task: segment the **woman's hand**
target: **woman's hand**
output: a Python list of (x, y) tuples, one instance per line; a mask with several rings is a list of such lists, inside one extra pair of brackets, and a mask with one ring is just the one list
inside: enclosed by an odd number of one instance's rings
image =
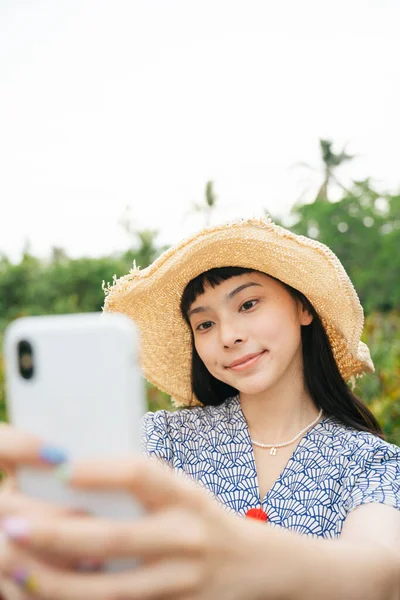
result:
[[(147, 512), (144, 517), (132, 522), (111, 521), (91, 517), (67, 518), (55, 515), (51, 518), (30, 517), (18, 521), (12, 519), (3, 521), (3, 530), (10, 541), (10, 550), (2, 566), (3, 572), (36, 597), (49, 600), (135, 600), (167, 598), (201, 600), (223, 599), (236, 600), (279, 597), (284, 574), (276, 569), (268, 576), (268, 538), (270, 529), (259, 522), (239, 518), (227, 513), (207, 493), (185, 477), (177, 476), (168, 468), (149, 459), (123, 461), (82, 462), (73, 467), (69, 475), (69, 482), (72, 487), (90, 490), (127, 490), (142, 503)], [(127, 558), (137, 559), (141, 562), (136, 568), (118, 573), (81, 573), (63, 568), (56, 568), (33, 558), (35, 552), (40, 553), (44, 551), (53, 552), (72, 562), (87, 556), (103, 561), (112, 558)]]
[[(64, 516), (70, 513), (64, 509), (25, 496), (18, 491), (15, 476), (16, 470), (19, 465), (29, 465), (41, 468), (47, 468), (62, 459), (62, 455), (52, 452), (51, 448), (44, 447), (43, 443), (35, 437), (20, 431), (6, 424), (0, 424), (0, 469), (5, 475), (0, 487), (0, 521), (7, 517), (15, 517), (34, 518)], [(12, 583), (4, 580), (1, 574), (3, 562), (11, 550), (6, 538), (0, 534), (0, 596), (10, 600), (22, 598), (21, 591)], [(42, 561), (54, 565), (69, 565), (71, 562), (45, 549), (37, 555)]]

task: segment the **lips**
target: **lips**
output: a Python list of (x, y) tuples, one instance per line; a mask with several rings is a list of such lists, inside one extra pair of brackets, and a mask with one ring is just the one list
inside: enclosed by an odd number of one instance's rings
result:
[(245, 366), (246, 364), (250, 364), (254, 363), (256, 358), (257, 358), (266, 352), (265, 349), (264, 351), (256, 353), (249, 354), (242, 357), (231, 362), (226, 368), (232, 368)]

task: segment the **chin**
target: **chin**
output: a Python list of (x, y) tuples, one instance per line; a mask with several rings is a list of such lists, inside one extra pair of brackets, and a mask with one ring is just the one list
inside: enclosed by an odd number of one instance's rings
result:
[(251, 375), (253, 376), (232, 378), (221, 377), (221, 373), (211, 373), (215, 378), (238, 390), (238, 392), (248, 395), (256, 395), (264, 393), (273, 387), (276, 383), (276, 377), (271, 377), (272, 373), (267, 374), (265, 373), (259, 373)]
[(244, 380), (242, 381), (231, 383), (232, 387), (236, 388), (240, 393), (248, 395), (256, 395), (264, 393), (273, 386), (275, 382), (269, 379), (266, 382), (265, 379), (261, 381), (257, 380), (253, 381), (249, 380), (248, 381)]
[(256, 385), (240, 385), (242, 386), (235, 388), (241, 393), (247, 395), (257, 395), (265, 393), (271, 386), (267, 386), (263, 385), (264, 386)]

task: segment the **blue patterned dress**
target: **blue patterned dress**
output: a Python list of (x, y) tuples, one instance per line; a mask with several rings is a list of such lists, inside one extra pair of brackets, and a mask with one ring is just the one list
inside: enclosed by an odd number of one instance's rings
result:
[[(348, 513), (359, 505), (373, 502), (387, 504), (400, 510), (400, 448), (384, 441), (372, 434), (358, 431), (343, 425), (332, 417), (325, 417), (303, 436), (282, 472), (261, 503), (263, 510), (268, 514), (268, 523), (314, 537), (335, 538), (339, 536)], [(143, 419), (143, 441), (146, 452), (167, 462), (177, 470), (184, 472), (210, 490), (219, 501), (233, 512), (244, 516), (249, 509), (260, 507), (255, 460), (247, 424), (237, 396), (216, 407), (196, 407), (173, 412), (161, 411), (146, 414)]]

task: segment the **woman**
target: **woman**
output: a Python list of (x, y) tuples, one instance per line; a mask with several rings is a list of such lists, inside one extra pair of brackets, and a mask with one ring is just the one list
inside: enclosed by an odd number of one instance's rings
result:
[[(340, 262), (327, 247), (275, 226), (269, 221), (249, 220), (204, 231), (168, 251), (143, 272), (135, 270), (115, 283), (108, 291), (105, 309), (127, 313), (137, 322), (141, 333), (141, 360), (146, 377), (174, 397), (177, 406), (190, 405), (175, 412), (147, 414), (144, 421), (146, 451), (196, 480), (219, 500), (218, 504), (185, 478), (174, 478), (168, 470), (150, 461), (77, 465), (69, 473), (69, 484), (84, 488), (128, 489), (142, 500), (150, 513), (139, 522), (124, 525), (62, 514), (4, 519), (3, 531), (8, 540), (1, 568), (15, 583), (42, 598), (400, 598), (400, 493), (399, 489), (400, 449), (383, 441), (377, 421), (344, 382), (373, 368), (367, 347), (360, 340), (364, 315), (356, 294)], [(112, 556), (135, 556), (145, 561), (137, 570), (119, 574), (80, 574), (72, 569), (89, 557), (99, 560)], [(236, 515), (246, 515), (265, 522), (238, 519)]]

